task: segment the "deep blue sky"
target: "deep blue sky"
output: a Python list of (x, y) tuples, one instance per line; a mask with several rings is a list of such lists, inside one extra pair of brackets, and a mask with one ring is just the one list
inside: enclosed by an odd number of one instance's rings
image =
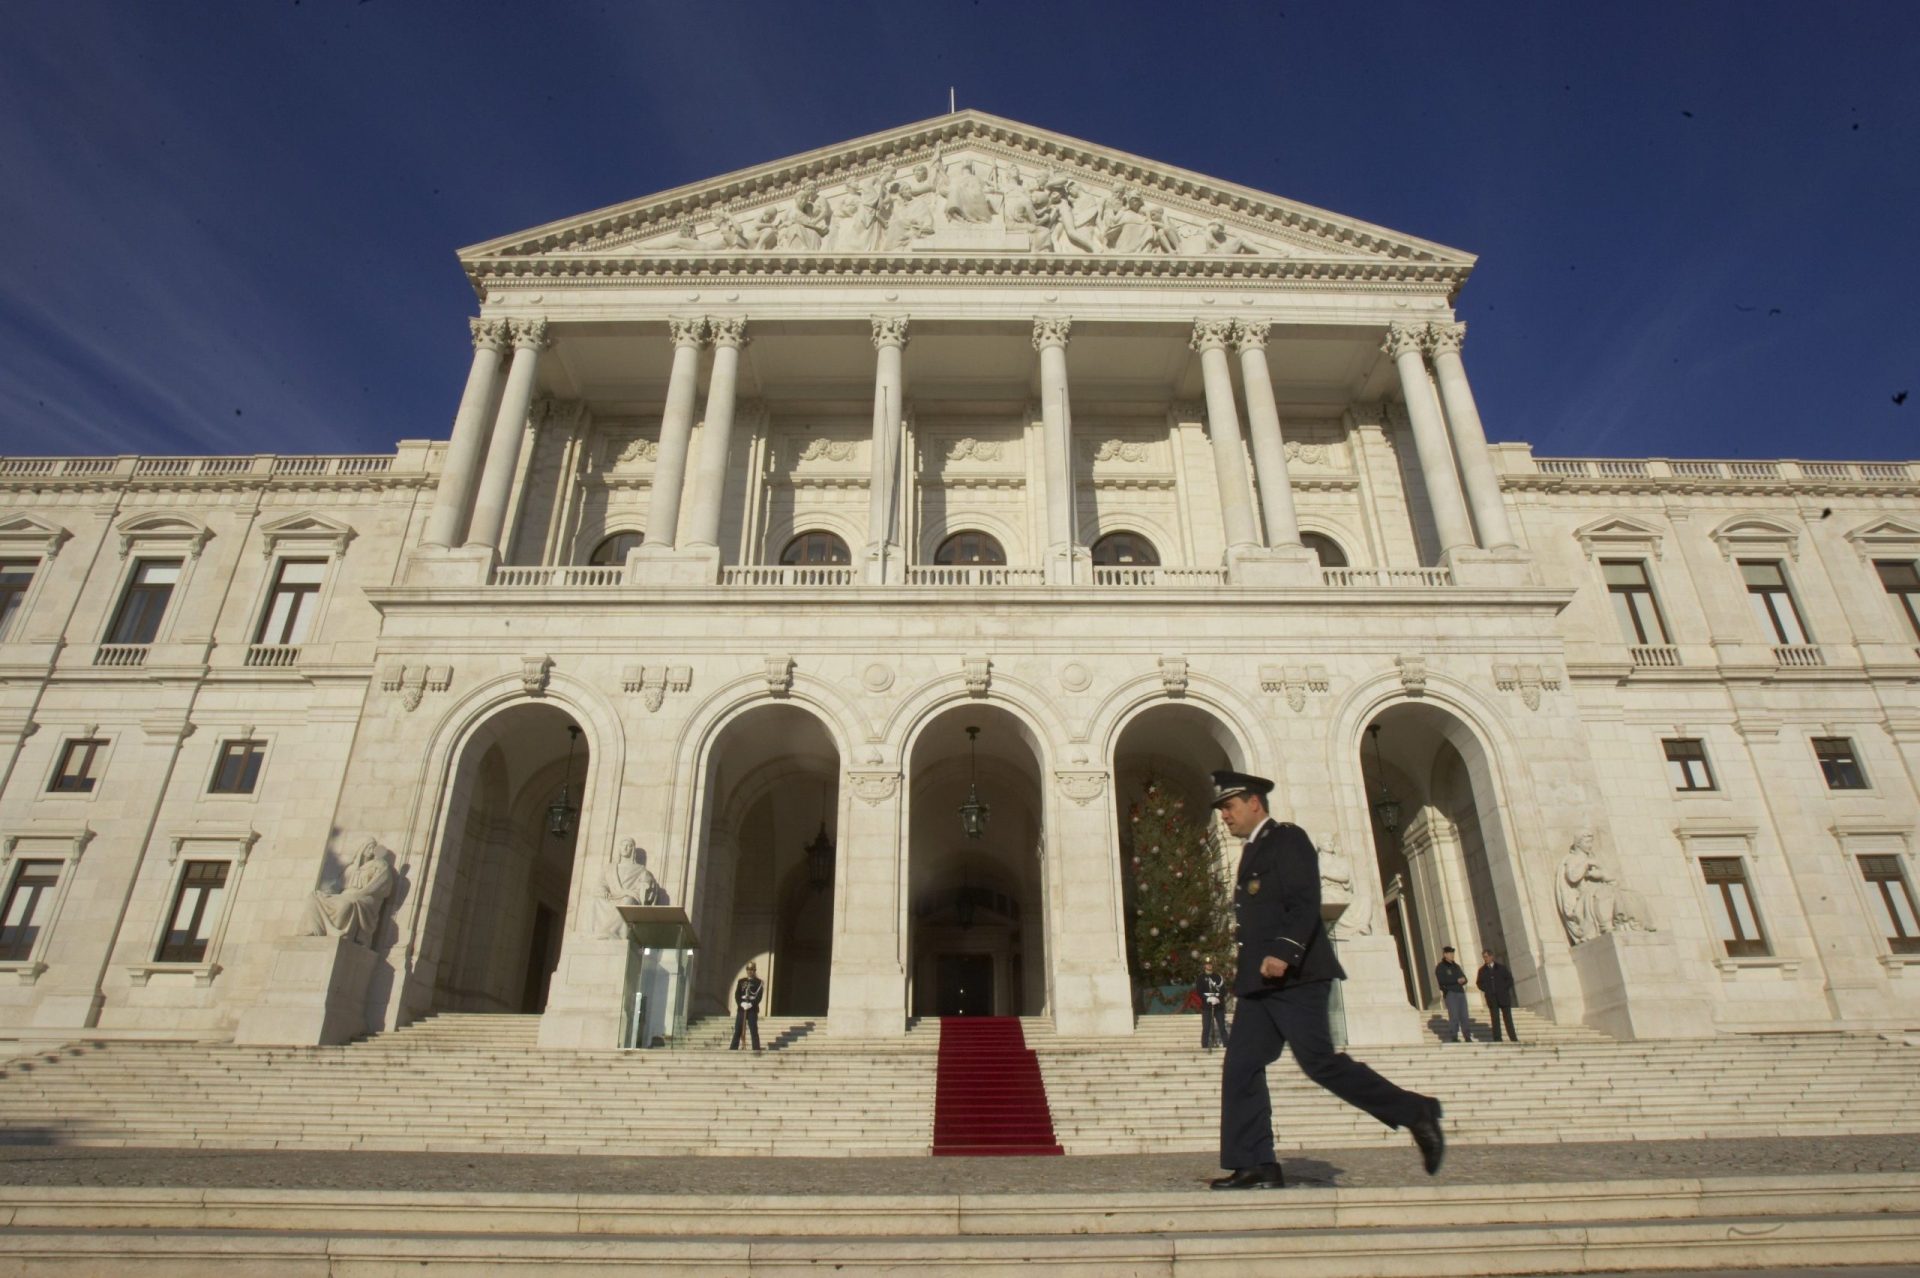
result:
[(1920, 390), (1920, 6), (1913, 3), (1486, 5), (1474, 3), (1070, 4), (1059, 0), (675, 5), (293, 0), (12, 1), (0, 58), (0, 453), (387, 451), (399, 437), (445, 437), (466, 370), (472, 297), (453, 256), (461, 245), (942, 112), (952, 83), (961, 103), (1238, 182), (1478, 253), (1482, 261), (1458, 305), (1472, 329), (1465, 356), (1490, 433), (1552, 455), (1920, 457), (1920, 395), (1897, 407), (1894, 393)]

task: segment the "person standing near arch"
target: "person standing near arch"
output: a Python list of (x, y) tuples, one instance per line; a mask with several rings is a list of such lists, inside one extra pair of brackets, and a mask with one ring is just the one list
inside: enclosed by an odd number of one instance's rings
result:
[(1332, 981), (1346, 978), (1322, 923), (1319, 857), (1304, 829), (1271, 818), (1266, 797), (1274, 787), (1272, 780), (1233, 771), (1214, 771), (1214, 807), (1231, 834), (1245, 841), (1236, 876), (1234, 899), (1239, 956), (1231, 988), (1239, 1000), (1223, 1063), (1220, 1162), (1229, 1174), (1209, 1182), (1214, 1190), (1282, 1188), (1285, 1177), (1275, 1155), (1266, 1069), (1288, 1045), (1308, 1078), (1389, 1126), (1409, 1129), (1429, 1175), (1439, 1172), (1446, 1148), (1438, 1099), (1405, 1090), (1333, 1047), (1328, 1009)]

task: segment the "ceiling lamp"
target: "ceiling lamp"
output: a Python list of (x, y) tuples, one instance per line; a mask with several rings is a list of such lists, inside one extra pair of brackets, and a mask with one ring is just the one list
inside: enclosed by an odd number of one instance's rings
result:
[(821, 822), (817, 833), (804, 849), (807, 877), (810, 888), (816, 893), (823, 891), (833, 883), (835, 844), (828, 832), (825, 820), (826, 795), (823, 787)]
[(556, 837), (564, 837), (572, 831), (574, 818), (580, 810), (569, 802), (568, 792), (571, 784), (571, 764), (580, 730), (577, 725), (569, 724), (567, 729), (569, 736), (569, 750), (563, 784), (559, 792), (546, 809), (548, 832)]
[(980, 800), (977, 791), (977, 760), (975, 754), (976, 739), (980, 729), (976, 726), (968, 726), (966, 730), (969, 740), (970, 771), (968, 797), (958, 808), (963, 834), (970, 839), (981, 839), (985, 834), (990, 814), (990, 807)]
[(1402, 813), (1401, 806), (1386, 787), (1384, 770), (1381, 762), (1378, 738), (1382, 727), (1377, 722), (1368, 728), (1374, 746), (1376, 775), (1379, 782), (1378, 796), (1372, 806), (1373, 817), (1390, 837), (1398, 830)]

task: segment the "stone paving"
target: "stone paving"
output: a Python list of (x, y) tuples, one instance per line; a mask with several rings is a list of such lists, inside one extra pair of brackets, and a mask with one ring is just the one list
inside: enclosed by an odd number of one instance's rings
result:
[[(846, 1194), (1139, 1193), (1198, 1190), (1218, 1171), (1206, 1155), (1181, 1154), (1011, 1158), (756, 1158), (434, 1154), (405, 1152), (253, 1151), (198, 1149), (131, 1149), (0, 1145), (0, 1192), (7, 1186), (68, 1186), (390, 1190), (427, 1192), (838, 1195)], [(1282, 1151), (1291, 1184), (1356, 1188), (1433, 1184), (1557, 1183), (1670, 1177), (1795, 1175), (1860, 1172), (1920, 1172), (1920, 1137), (1909, 1134), (1867, 1137), (1785, 1138), (1452, 1147), (1442, 1176), (1429, 1182), (1413, 1148)]]

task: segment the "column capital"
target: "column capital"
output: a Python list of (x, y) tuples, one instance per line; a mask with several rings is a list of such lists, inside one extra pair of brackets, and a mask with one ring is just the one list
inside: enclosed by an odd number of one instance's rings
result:
[(745, 346), (749, 340), (746, 335), (746, 320), (742, 317), (707, 317), (705, 321), (708, 338), (713, 346), (739, 348)]
[(871, 338), (876, 349), (887, 347), (904, 348), (909, 342), (908, 327), (910, 319), (906, 316), (873, 316), (871, 320)]
[(488, 349), (497, 353), (506, 350), (511, 340), (509, 321), (497, 319), (484, 319), (476, 317), (468, 320), (474, 350)]
[(1234, 333), (1233, 338), (1236, 349), (1240, 351), (1255, 350), (1264, 350), (1267, 344), (1270, 325), (1269, 321), (1256, 321), (1236, 320), (1234, 324)]
[(690, 346), (697, 348), (705, 344), (708, 322), (704, 317), (670, 317), (667, 321), (672, 341), (676, 347)]
[(539, 319), (515, 320), (510, 322), (513, 344), (516, 349), (525, 349), (540, 351), (547, 349), (551, 343), (549, 335), (549, 323), (545, 318)]
[(1425, 348), (1427, 325), (1405, 321), (1395, 321), (1389, 325), (1386, 338), (1381, 349), (1391, 358), (1397, 360), (1407, 352), (1421, 353)]
[(1072, 320), (1067, 317), (1047, 317), (1034, 319), (1031, 343), (1036, 351), (1052, 347), (1064, 347), (1068, 344)]
[(1445, 353), (1458, 354), (1463, 345), (1467, 327), (1464, 322), (1435, 322), (1429, 324), (1427, 330), (1427, 345), (1429, 352), (1436, 356)]
[(1223, 350), (1233, 341), (1236, 330), (1235, 320), (1227, 319), (1213, 320), (1203, 319), (1195, 321), (1189, 344), (1194, 351)]

